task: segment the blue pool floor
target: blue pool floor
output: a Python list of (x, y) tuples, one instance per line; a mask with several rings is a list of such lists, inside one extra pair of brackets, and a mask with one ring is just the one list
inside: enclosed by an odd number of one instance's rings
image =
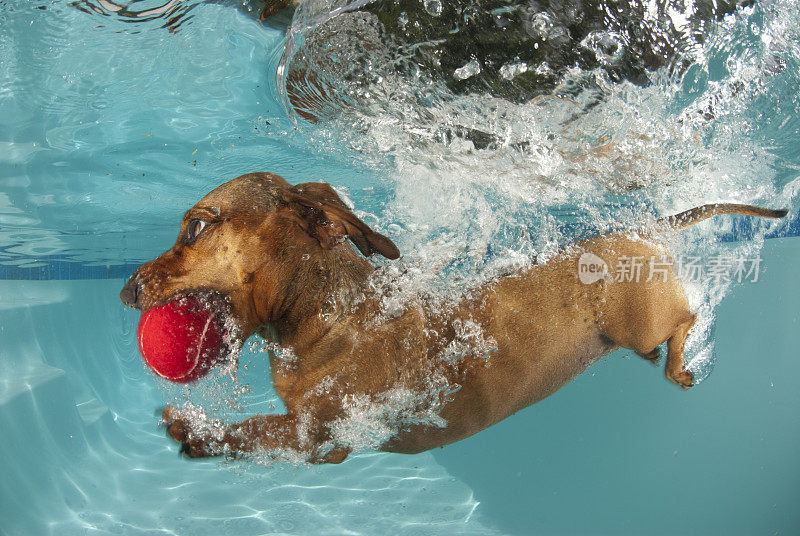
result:
[(123, 280), (63, 281), (0, 281), (0, 522), (0, 533), (11, 535), (50, 534), (372, 534), (800, 534), (800, 423), (799, 296), (800, 239), (769, 239), (762, 253), (764, 270), (759, 282), (739, 285), (719, 307), (716, 331), (717, 361), (710, 378), (687, 393), (664, 380), (663, 371), (623, 352), (611, 355), (552, 397), (471, 438), (439, 450), (414, 456), (368, 453), (331, 467), (256, 467), (183, 460), (158, 427), (155, 411), (164, 401), (164, 392), (144, 369), (134, 343), (137, 313), (122, 308), (116, 297)]

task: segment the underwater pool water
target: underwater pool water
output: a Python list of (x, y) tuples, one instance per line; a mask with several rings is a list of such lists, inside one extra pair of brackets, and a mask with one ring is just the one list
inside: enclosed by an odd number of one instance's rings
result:
[[(576, 103), (558, 99), (513, 106), (484, 96), (434, 94), (423, 120), (400, 82), (387, 76), (356, 110), (315, 126), (297, 120), (284, 104), (280, 66), (292, 62), (282, 29), (263, 27), (244, 4), (134, 2), (117, 11), (112, 3), (4, 1), (0, 3), (0, 505), (0, 534), (488, 534), (794, 534), (800, 530), (800, 420), (799, 301), (796, 179), (800, 168), (800, 6), (792, 1), (765, 2), (727, 22), (701, 49), (698, 61), (680, 80), (666, 77), (647, 87), (611, 86), (602, 104), (576, 114)], [(689, 231), (674, 245), (681, 252), (761, 256), (758, 282), (690, 284), (693, 305), (706, 316), (691, 356), (704, 381), (687, 393), (664, 380), (663, 371), (624, 351), (610, 355), (555, 395), (479, 434), (443, 449), (412, 456), (363, 452), (336, 467), (184, 460), (158, 426), (157, 410), (168, 401), (211, 400), (230, 416), (281, 410), (262, 354), (245, 344), (238, 384), (218, 377), (189, 388), (166, 386), (145, 369), (134, 342), (138, 313), (122, 308), (117, 295), (132, 269), (172, 245), (181, 214), (215, 185), (254, 170), (273, 171), (293, 182), (326, 180), (354, 202), (364, 220), (399, 243), (411, 290), (441, 295), (481, 281), (618, 221), (631, 225), (649, 213), (668, 214), (705, 202), (727, 200), (790, 207), (792, 222), (758, 227), (743, 219), (720, 219)], [(458, 125), (497, 134), (497, 145), (480, 150), (467, 138), (444, 135)], [(310, 30), (301, 19), (288, 31), (296, 48)], [(696, 119), (710, 101), (717, 117)]]

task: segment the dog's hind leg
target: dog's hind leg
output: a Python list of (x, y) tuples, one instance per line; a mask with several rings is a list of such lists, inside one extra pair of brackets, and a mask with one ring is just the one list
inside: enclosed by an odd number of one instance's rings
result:
[(653, 365), (657, 365), (660, 359), (660, 347), (656, 346), (652, 351), (645, 353), (640, 352), (636, 352), (639, 356), (646, 360), (650, 361)]
[(693, 375), (687, 370), (685, 370), (684, 353), (685, 342), (689, 332), (696, 320), (696, 315), (691, 315), (690, 319), (678, 325), (676, 330), (667, 341), (668, 347), (668, 353), (665, 371), (666, 376), (669, 380), (686, 389), (691, 388), (693, 384)]

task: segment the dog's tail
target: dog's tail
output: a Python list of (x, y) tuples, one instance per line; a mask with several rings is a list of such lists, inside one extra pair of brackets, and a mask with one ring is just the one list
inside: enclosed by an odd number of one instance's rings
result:
[(708, 204), (685, 211), (675, 215), (659, 219), (657, 222), (668, 225), (676, 230), (681, 230), (691, 226), (715, 215), (730, 214), (737, 214), (770, 218), (784, 218), (788, 213), (788, 209), (769, 209), (751, 205), (727, 203), (720, 203), (716, 204)]

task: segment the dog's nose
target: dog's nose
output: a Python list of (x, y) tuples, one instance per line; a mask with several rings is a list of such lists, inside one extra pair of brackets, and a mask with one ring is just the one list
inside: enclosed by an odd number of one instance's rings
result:
[(138, 289), (138, 285), (135, 276), (130, 278), (120, 292), (119, 296), (122, 303), (128, 307), (137, 308)]

